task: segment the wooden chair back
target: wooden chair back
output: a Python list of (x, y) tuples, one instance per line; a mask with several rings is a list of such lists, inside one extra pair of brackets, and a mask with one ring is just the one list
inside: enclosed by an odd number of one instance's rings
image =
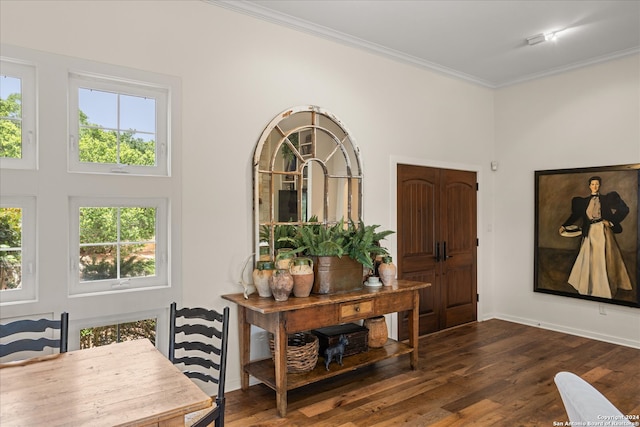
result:
[(222, 314), (214, 310), (202, 308), (185, 308), (177, 309), (176, 303), (172, 303), (170, 307), (170, 329), (169, 360), (183, 370), (187, 377), (205, 382), (210, 382), (217, 384), (216, 407), (208, 413), (193, 426), (206, 426), (214, 422), (217, 427), (224, 426), (224, 413), (225, 405), (224, 388), (225, 384), (228, 334), (229, 314), (229, 307), (224, 307)]
[[(68, 312), (63, 312), (59, 320), (42, 319), (34, 320), (19, 320), (0, 325), (0, 338), (3, 342), (0, 345), (0, 357), (3, 358), (16, 353), (29, 351), (34, 352), (43, 352), (47, 347), (59, 349), (60, 354), (67, 352), (68, 344)], [(47, 329), (51, 329), (58, 332), (57, 337), (46, 333)]]

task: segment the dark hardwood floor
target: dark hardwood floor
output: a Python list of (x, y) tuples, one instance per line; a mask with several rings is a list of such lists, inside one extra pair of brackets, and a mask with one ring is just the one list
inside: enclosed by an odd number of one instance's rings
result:
[(362, 427), (386, 426), (553, 426), (554, 421), (563, 423), (568, 420), (553, 379), (558, 371), (570, 371), (588, 381), (607, 397), (623, 414), (640, 414), (640, 350), (499, 320), (490, 320), (465, 325), (420, 338), (419, 370), (410, 370), (407, 356), (387, 360), (366, 368), (291, 391), (288, 395), (288, 413), (286, 418), (278, 418), (275, 408), (275, 393), (263, 384), (254, 385), (247, 391), (236, 390), (227, 394), (226, 427), (265, 426), (293, 426)]

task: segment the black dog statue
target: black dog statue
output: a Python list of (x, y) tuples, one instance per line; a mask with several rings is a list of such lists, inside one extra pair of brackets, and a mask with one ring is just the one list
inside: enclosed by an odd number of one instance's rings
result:
[(325, 367), (328, 372), (329, 370), (329, 365), (334, 357), (341, 367), (343, 364), (342, 360), (344, 355), (345, 347), (350, 343), (345, 335), (340, 335), (338, 342), (336, 345), (326, 348), (324, 352), (325, 363)]

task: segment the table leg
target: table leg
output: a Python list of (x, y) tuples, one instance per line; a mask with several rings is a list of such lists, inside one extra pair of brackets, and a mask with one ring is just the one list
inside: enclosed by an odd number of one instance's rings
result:
[(250, 362), (250, 351), (251, 325), (246, 320), (246, 307), (238, 307), (239, 341), (241, 376), (241, 390), (249, 390), (249, 375), (246, 370), (246, 368)]
[(279, 321), (277, 331), (274, 335), (274, 349), (275, 371), (276, 395), (276, 401), (277, 411), (280, 417), (285, 417), (287, 410), (287, 349), (288, 339), (283, 320)]
[(410, 365), (413, 370), (416, 370), (418, 368), (418, 364), (419, 322), (419, 296), (418, 291), (413, 291), (413, 307), (410, 311), (408, 320), (409, 338), (409, 343), (413, 350), (410, 354)]

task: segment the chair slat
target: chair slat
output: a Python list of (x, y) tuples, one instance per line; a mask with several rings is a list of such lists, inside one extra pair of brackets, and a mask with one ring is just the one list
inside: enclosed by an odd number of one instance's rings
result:
[(0, 325), (0, 338), (4, 338), (18, 333), (31, 332), (44, 332), (47, 328), (56, 329), (60, 329), (61, 325), (61, 320), (40, 319), (38, 320), (31, 320), (28, 319), (24, 320), (19, 320), (6, 324)]
[(214, 354), (219, 356), (221, 353), (220, 349), (212, 345), (200, 342), (181, 342), (175, 344), (175, 349), (181, 349), (189, 351), (198, 350), (210, 354)]
[(7, 344), (0, 344), (0, 357), (4, 357), (10, 354), (23, 351), (43, 351), (46, 347), (55, 348), (60, 348), (60, 341), (56, 339), (42, 338), (37, 339), (23, 339), (14, 341)]

